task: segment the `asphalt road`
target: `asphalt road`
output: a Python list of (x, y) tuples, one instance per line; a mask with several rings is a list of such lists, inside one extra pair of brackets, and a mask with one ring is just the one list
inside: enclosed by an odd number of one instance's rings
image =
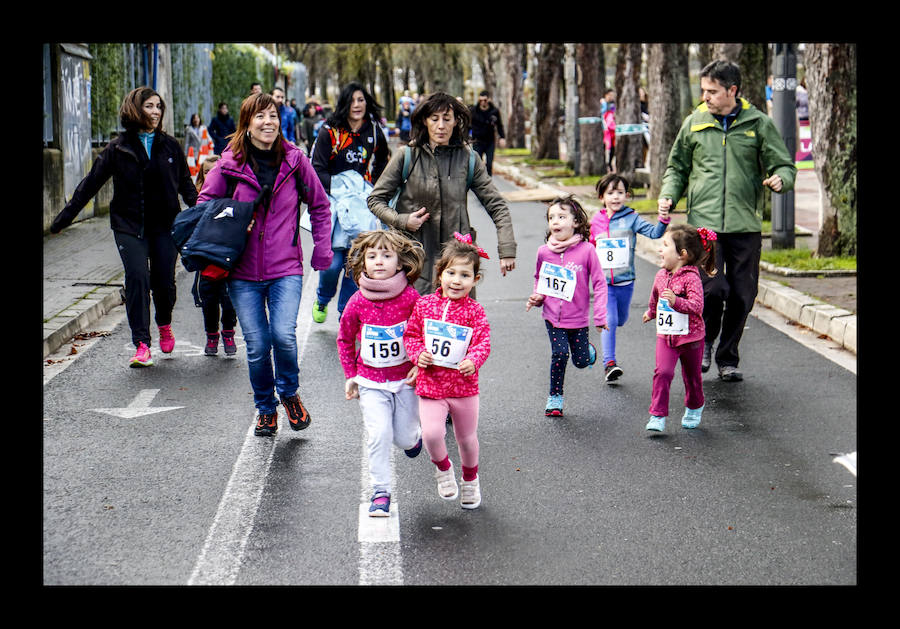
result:
[[(468, 205), (483, 248), (492, 256), (477, 294), (492, 324), (492, 355), (481, 372), (480, 467), (483, 504), (472, 512), (438, 498), (426, 452), (414, 460), (395, 452), (393, 518), (358, 516), (369, 499), (363, 429), (358, 404), (343, 399), (343, 377), (335, 351), (336, 315), (320, 326), (309, 317), (317, 274), (309, 273), (297, 328), (301, 344), (301, 395), (314, 420), (308, 430), (293, 433), (285, 424), (275, 438), (255, 438), (250, 430), (254, 412), (243, 344), (234, 359), (204, 357), (201, 313), (192, 303), (189, 278), (182, 274), (173, 326), (178, 342), (171, 358), (154, 351), (154, 368), (129, 370), (130, 334), (120, 308), (100, 323), (110, 333), (82, 346), (77, 358), (45, 378), (43, 393), (43, 583), (49, 585), (315, 584), (320, 585), (804, 585), (857, 583), (857, 478), (833, 460), (835, 453), (856, 452), (857, 376), (752, 316), (741, 346), (745, 381), (727, 384), (706, 373), (704, 422), (694, 431), (680, 429), (683, 387), (677, 374), (672, 389), (671, 416), (665, 434), (645, 432), (653, 367), (654, 329), (640, 322), (656, 267), (639, 259), (631, 318), (618, 334), (619, 361), (626, 373), (618, 386), (604, 385), (602, 368), (567, 370), (565, 418), (549, 419), (543, 413), (548, 387), (549, 342), (538, 310), (524, 311), (532, 287), (536, 249), (544, 242), (544, 203), (511, 203), (519, 251), (517, 270), (500, 278), (493, 227), (472, 194)], [(459, 462), (452, 435), (447, 436), (455, 466)], [(513, 185), (497, 177), (501, 191)]]

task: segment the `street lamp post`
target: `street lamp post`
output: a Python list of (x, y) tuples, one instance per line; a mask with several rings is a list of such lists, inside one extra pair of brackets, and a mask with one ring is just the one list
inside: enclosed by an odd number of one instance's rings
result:
[[(793, 44), (777, 42), (774, 62), (773, 83), (773, 121), (781, 134), (789, 153), (794, 158), (796, 147), (796, 55)], [(772, 249), (792, 249), (795, 244), (795, 221), (794, 190), (781, 193), (772, 192)]]

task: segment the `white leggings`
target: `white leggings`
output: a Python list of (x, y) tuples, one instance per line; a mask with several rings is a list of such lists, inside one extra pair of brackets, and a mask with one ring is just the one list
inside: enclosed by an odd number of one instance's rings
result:
[(397, 393), (379, 389), (369, 388), (359, 385), (359, 401), (366, 430), (370, 478), (374, 492), (391, 492), (391, 469), (390, 460), (392, 444), (404, 450), (412, 448), (421, 436), (418, 411), (418, 400), (413, 387), (405, 386)]

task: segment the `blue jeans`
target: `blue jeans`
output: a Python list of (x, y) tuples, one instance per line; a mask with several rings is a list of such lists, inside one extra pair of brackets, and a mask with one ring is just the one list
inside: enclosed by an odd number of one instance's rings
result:
[(350, 298), (358, 289), (352, 277), (344, 273), (344, 265), (348, 249), (334, 249), (332, 262), (329, 268), (319, 273), (319, 282), (317, 290), (317, 301), (321, 308), (325, 308), (337, 292), (337, 283), (342, 282), (338, 299), (338, 312), (342, 313)]
[(617, 286), (607, 284), (608, 299), (607, 306), (607, 322), (608, 330), (602, 330), (601, 335), (603, 358), (603, 365), (616, 360), (616, 328), (624, 326), (628, 317), (634, 289), (634, 282), (626, 285)]
[(260, 413), (274, 413), (278, 403), (275, 392), (282, 398), (296, 394), (299, 385), (298, 345), (296, 335), (296, 325), (301, 297), (303, 275), (292, 275), (272, 280), (262, 281), (230, 280), (229, 293), (239, 320), (247, 351), (250, 379), (254, 394), (255, 405)]

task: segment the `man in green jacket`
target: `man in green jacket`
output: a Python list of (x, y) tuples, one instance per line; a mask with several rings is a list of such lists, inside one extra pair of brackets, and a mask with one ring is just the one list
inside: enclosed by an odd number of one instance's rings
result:
[(790, 191), (794, 186), (796, 168), (780, 134), (771, 119), (740, 96), (741, 74), (737, 64), (715, 60), (701, 70), (700, 80), (703, 102), (683, 123), (670, 152), (658, 202), (660, 211), (669, 211), (682, 196), (687, 196), (687, 220), (691, 225), (712, 229), (718, 234), (716, 272), (712, 278), (702, 273), (704, 288), (704, 320), (706, 332), (702, 369), (705, 373), (711, 367), (713, 343), (720, 338), (715, 357), (720, 379), (739, 382), (744, 377), (738, 368), (739, 356), (738, 347), (746, 320), (757, 296), (761, 247), (761, 224), (765, 186), (778, 193)]

